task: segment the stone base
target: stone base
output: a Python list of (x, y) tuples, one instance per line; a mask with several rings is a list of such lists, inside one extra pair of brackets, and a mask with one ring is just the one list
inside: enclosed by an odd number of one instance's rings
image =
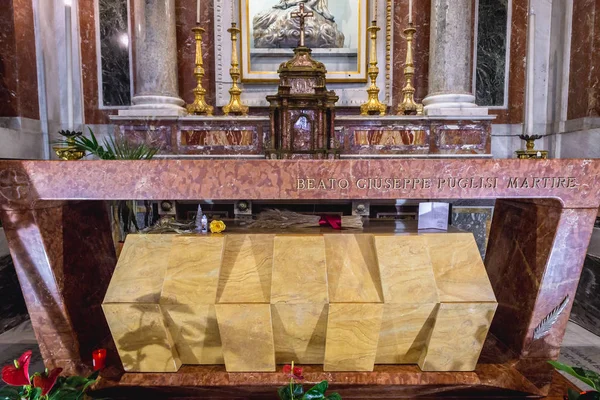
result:
[(133, 105), (129, 109), (123, 110), (119, 110), (119, 116), (142, 117), (153, 117), (176, 116), (180, 116), (187, 115), (187, 111), (182, 107), (185, 103), (183, 100), (177, 97), (165, 96), (158, 96), (149, 95), (145, 96), (135, 96), (132, 101)]
[(423, 101), (425, 114), (431, 116), (477, 116), (488, 115), (488, 107), (479, 107), (474, 103), (475, 97), (469, 94), (438, 94), (427, 96)]

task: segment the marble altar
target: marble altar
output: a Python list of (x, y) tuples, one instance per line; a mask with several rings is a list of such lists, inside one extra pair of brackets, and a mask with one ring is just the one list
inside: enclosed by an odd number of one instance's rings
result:
[(99, 200), (122, 199), (271, 199), (292, 200), (363, 199), (464, 199), (468, 198), (497, 199), (484, 266), (499, 304), (478, 364), (473, 372), (426, 372), (410, 365), (376, 366), (373, 372), (324, 372), (320, 366), (306, 367), (305, 378), (310, 382), (327, 379), (342, 396), (363, 395), (416, 396), (434, 393), (459, 394), (466, 390), (484, 393), (543, 396), (548, 393), (553, 372), (545, 360), (557, 358), (570, 310), (570, 304), (545, 338), (534, 339), (533, 332), (542, 319), (568, 296), (573, 299), (600, 202), (598, 179), (600, 164), (594, 160), (368, 160), (186, 160), (56, 162), (38, 161), (0, 161), (0, 215), (46, 367), (64, 367), (66, 373), (84, 373), (91, 368), (91, 351), (98, 346), (109, 349), (108, 367), (98, 388), (105, 391), (151, 390), (190, 395), (225, 393), (230, 397), (264, 396), (286, 382), (286, 376), (271, 372), (229, 374), (220, 366), (184, 366), (169, 377), (148, 373), (124, 373), (101, 306), (116, 265), (116, 261), (105, 204)]

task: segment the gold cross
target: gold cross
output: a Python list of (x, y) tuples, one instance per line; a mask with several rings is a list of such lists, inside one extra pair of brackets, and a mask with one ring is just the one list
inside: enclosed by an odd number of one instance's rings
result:
[(304, 7), (304, 3), (300, 3), (299, 6), (299, 12), (292, 12), (291, 15), (292, 18), (299, 18), (300, 20), (300, 41), (299, 46), (304, 48), (305, 44), (305, 31), (304, 33), (305, 25), (305, 18), (314, 16), (314, 13), (311, 11), (305, 12)]

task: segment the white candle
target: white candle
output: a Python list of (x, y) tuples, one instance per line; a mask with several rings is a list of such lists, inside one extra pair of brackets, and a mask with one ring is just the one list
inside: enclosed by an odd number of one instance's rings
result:
[(534, 133), (534, 101), (533, 97), (534, 95), (534, 60), (535, 38), (535, 14), (532, 9), (529, 15), (528, 53), (527, 58), (527, 75), (526, 98), (526, 120), (527, 124), (526, 129), (526, 134), (531, 135)]
[(408, 21), (410, 25), (412, 22), (412, 12), (413, 4), (413, 0), (409, 0), (409, 21)]
[(66, 58), (67, 94), (67, 116), (68, 130), (74, 130), (73, 103), (73, 74), (72, 51), (72, 40), (71, 17), (71, 0), (65, 0), (65, 36)]
[(196, 20), (197, 24), (200, 24), (200, 0), (197, 0), (197, 16)]

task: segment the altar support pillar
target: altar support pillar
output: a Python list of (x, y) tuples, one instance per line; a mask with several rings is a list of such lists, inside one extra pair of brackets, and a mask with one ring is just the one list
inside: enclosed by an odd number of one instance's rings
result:
[(472, 13), (473, 0), (431, 0), (430, 44), (429, 65), (429, 83), (428, 94), (423, 100), (425, 115), (450, 115), (454, 116), (469, 115), (488, 115), (488, 109), (484, 107), (478, 107), (475, 103), (472, 87), (472, 56), (473, 52), (472, 43), (473, 36)]
[(19, 281), (44, 362), (48, 369), (62, 367), (66, 375), (88, 374), (92, 367), (92, 351), (97, 348), (108, 348), (107, 365), (120, 365), (108, 327), (101, 308), (101, 304), (116, 263), (116, 258), (111, 233), (109, 217), (105, 201), (87, 201), (78, 203), (73, 202), (62, 205), (37, 203), (38, 209), (2, 210), (0, 214)]
[[(519, 359), (515, 367), (544, 393), (550, 386), (552, 370), (546, 360), (557, 360), (566, 328), (598, 209), (563, 209), (558, 200), (534, 199), (502, 200), (496, 201), (485, 262), (486, 268), (498, 302), (498, 308), (490, 330), (493, 335), (509, 347)], [(567, 296), (571, 299), (565, 309), (559, 314), (546, 335), (536, 338), (533, 333), (543, 320), (564, 301)]]
[(134, 36), (135, 63), (134, 96), (132, 100), (133, 105), (130, 109), (120, 111), (118, 115), (135, 116), (160, 116), (183, 115), (187, 112), (183, 109), (184, 101), (179, 97), (177, 62), (175, 0), (134, 0), (135, 38)]

